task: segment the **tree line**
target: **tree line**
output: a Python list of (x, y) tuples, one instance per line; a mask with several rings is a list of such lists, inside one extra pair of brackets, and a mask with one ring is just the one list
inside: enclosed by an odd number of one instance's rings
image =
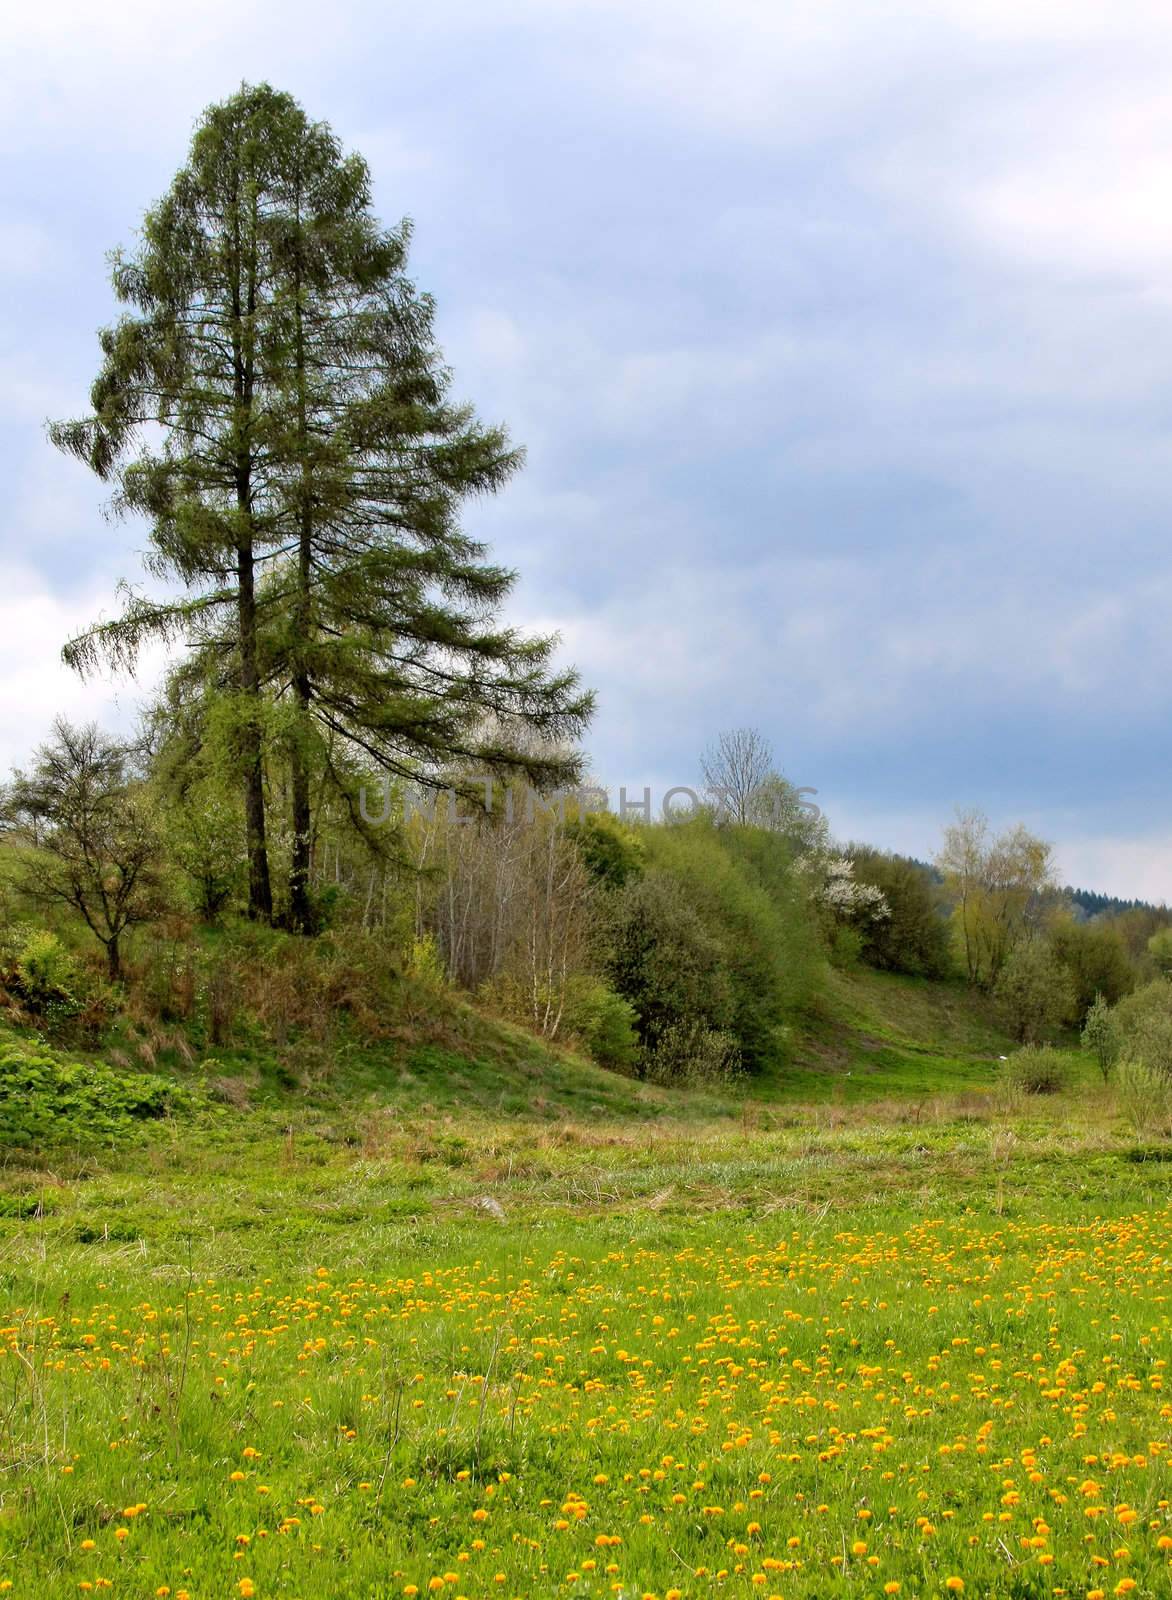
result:
[[(1027, 1045), (1084, 1025), (1096, 1004), (1113, 1006), (1141, 984), (1172, 972), (1172, 920), (1165, 911), (1137, 909), (1087, 922), (1054, 885), (1050, 847), (1019, 827), (995, 835), (980, 813), (965, 813), (947, 828), (934, 866), (861, 844), (836, 845), (827, 824), (777, 770), (767, 741), (752, 728), (723, 733), (699, 758), (705, 803), (697, 814), (650, 823), (569, 805), (526, 806), (519, 776), (492, 785), (490, 803), (462, 810), (445, 804), (401, 806), (394, 827), (356, 830), (347, 801), (327, 791), (316, 809), (309, 875), (317, 938), (328, 949), (363, 943), (378, 966), (402, 980), (449, 986), (550, 1041), (575, 1045), (606, 1066), (668, 1082), (783, 1066), (820, 996), (828, 969), (858, 966), (969, 985), (988, 994), (1009, 1029)], [(74, 949), (85, 934), (105, 951), (107, 985), (125, 992), (157, 985), (160, 948), (199, 950), (209, 934), (249, 925), (250, 856), (244, 807), (227, 771), (177, 783), (165, 696), (130, 743), (63, 723), (0, 795), (8, 899), (0, 909), (0, 982), (20, 994), (24, 940), (44, 964), (43, 927), (26, 920), (38, 907)], [(456, 760), (434, 774), (456, 797), (471, 788), (471, 770)], [(293, 864), (291, 822), (270, 837), (275, 860)], [(278, 799), (292, 781), (270, 753), (265, 786)], [(741, 759), (748, 747), (757, 763), (747, 784)]]

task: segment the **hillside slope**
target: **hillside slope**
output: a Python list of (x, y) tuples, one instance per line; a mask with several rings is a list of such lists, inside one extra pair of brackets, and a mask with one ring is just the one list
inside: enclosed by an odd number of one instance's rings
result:
[(928, 982), (862, 970), (828, 973), (818, 1008), (790, 1031), (787, 1062), (767, 1073), (700, 1085), (644, 1083), (619, 1075), (483, 1012), (448, 991), (407, 983), (397, 1015), (372, 1032), (339, 1023), (316, 1035), (304, 1032), (277, 1039), (260, 1033), (204, 1053), (179, 1031), (123, 1024), (102, 1049), (69, 1048), (12, 1026), (0, 1028), (0, 1062), (8, 1088), (0, 1087), (0, 1142), (20, 1159), (47, 1145), (79, 1149), (133, 1142), (155, 1122), (199, 1122), (211, 1130), (248, 1127), (252, 1138), (296, 1128), (332, 1143), (363, 1143), (373, 1121), (438, 1126), (453, 1118), (499, 1124), (717, 1122), (784, 1104), (856, 1103), (981, 1092), (995, 1081), (998, 1058), (1013, 1048), (982, 998), (961, 985)]
[(937, 982), (859, 968), (849, 972), (829, 971), (820, 1005), (794, 1040), (792, 1065), (761, 1086), (761, 1093), (799, 1100), (842, 1098), (853, 1101), (893, 1096), (917, 1096), (985, 1089), (994, 1081), (998, 1059), (1015, 1048), (986, 997), (960, 982)]
[(1143, 1207), (1166, 1199), (1172, 1173), (1163, 1151), (1139, 1144), (1115, 1098), (1083, 1056), (1068, 1051), (1075, 1081), (1065, 1095), (1014, 1100), (994, 1091), (1003, 1037), (967, 991), (867, 973), (832, 975), (818, 1016), (795, 1038), (793, 1067), (704, 1089), (646, 1085), (609, 1073), (490, 1019), (447, 994), (414, 995), (392, 1034), (377, 1041), (260, 1040), (187, 1065), (162, 1047), (150, 1067), (130, 1064), (121, 1046), (99, 1057), (52, 1050), (29, 1033), (0, 1032), (0, 1245), (112, 1251), (154, 1240), (163, 1251), (246, 1252), (255, 1229), (277, 1229), (291, 1247), (344, 1249), (356, 1262), (390, 1230), (407, 1230), (416, 1249), (436, 1230), (520, 1222), (519, 1241), (557, 1215), (611, 1218), (616, 1229), (651, 1211), (665, 1230), (700, 1212), (729, 1210), (760, 1218), (908, 1203), (938, 1215), (988, 1205), (1000, 1216), (1052, 1194)]

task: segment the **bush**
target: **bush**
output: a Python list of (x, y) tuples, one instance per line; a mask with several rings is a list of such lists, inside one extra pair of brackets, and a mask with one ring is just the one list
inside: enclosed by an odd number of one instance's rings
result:
[(1132, 1060), (1140, 1060), (1172, 1082), (1172, 1016), (1153, 1014), (1142, 1019), (1131, 1031), (1124, 1049), (1126, 1056)]
[(530, 1030), (539, 1031), (546, 1039), (569, 1042), (602, 1066), (622, 1071), (636, 1067), (639, 1050), (634, 1007), (604, 982), (588, 973), (571, 973), (552, 987), (547, 980), (535, 984), (508, 972), (481, 985), (476, 994), (481, 1004), (498, 1014)]
[(1109, 923), (1080, 923), (1064, 919), (1051, 928), (1047, 939), (1055, 957), (1067, 970), (1074, 988), (1078, 1018), (1085, 1018), (1097, 995), (1102, 995), (1109, 1004), (1114, 1004), (1135, 987), (1135, 973), (1120, 931)]
[(434, 936), (429, 933), (413, 940), (407, 964), (407, 974), (423, 986), (435, 992), (440, 992), (447, 988), (447, 975), (442, 956)]
[(645, 1070), (669, 1082), (691, 1075), (720, 1076), (737, 1064), (753, 1071), (779, 1055), (786, 1019), (809, 998), (820, 937), (793, 876), (786, 839), (752, 827), (718, 828), (704, 818), (646, 831), (647, 866), (642, 876), (628, 880), (610, 901), (610, 923), (605, 936), (605, 967), (613, 988), (632, 1005)]
[(757, 826), (714, 830), (743, 879), (762, 894), (767, 914), (759, 930), (768, 942), (769, 967), (778, 1011), (789, 1019), (809, 1006), (819, 985), (823, 954), (820, 920), (808, 901), (808, 883), (795, 867), (794, 842), (786, 836)]
[(1147, 952), (1159, 972), (1166, 977), (1172, 974), (1172, 928), (1161, 928), (1147, 940)]
[(600, 1065), (617, 1070), (629, 1070), (635, 1066), (638, 1055), (638, 1036), (636, 1031), (634, 1007), (600, 980), (579, 975), (569, 986), (563, 1028), (568, 1036), (578, 1039), (591, 1058)]
[(1047, 1045), (1027, 1045), (1012, 1054), (1003, 1065), (1002, 1078), (1012, 1091), (1032, 1095), (1047, 1095), (1063, 1092), (1070, 1084), (1070, 1069), (1068, 1059)]
[(242, 809), (237, 796), (226, 781), (200, 776), (190, 777), (197, 764), (182, 764), (181, 793), (162, 809), (162, 834), (170, 859), (185, 879), (187, 898), (195, 915), (208, 924), (216, 924), (245, 891), (247, 857)]
[(172, 1082), (154, 1074), (116, 1071), (101, 1064), (65, 1060), (51, 1053), (16, 1044), (0, 1046), (0, 1147), (37, 1148), (54, 1145), (89, 1144), (117, 1134), (136, 1122), (164, 1117), (184, 1103), (184, 1096)]
[(1074, 985), (1067, 970), (1043, 940), (1031, 939), (1018, 945), (1005, 962), (994, 986), (994, 997), (1005, 1024), (1020, 1042), (1033, 1045), (1050, 1036), (1063, 1024), (1072, 1021), (1076, 1015), (1077, 1000)]
[(56, 935), (50, 931), (41, 929), (27, 933), (19, 942), (6, 982), (25, 1007), (52, 1033), (73, 1021), (82, 1010), (82, 1004), (74, 992), (78, 974), (71, 955)]
[(1109, 1022), (1118, 1059), (1115, 1075), (1119, 1106), (1139, 1134), (1172, 1133), (1172, 981), (1160, 977), (1126, 997), (1110, 1012)]
[[(634, 983), (629, 963), (620, 956), (611, 975), (615, 988), (635, 1004), (643, 1043), (652, 1049), (664, 1027), (675, 1022), (692, 1022), (735, 1037), (744, 1067), (754, 1071), (777, 1057), (786, 1018), (810, 999), (820, 936), (792, 873), (790, 848), (784, 837), (751, 827), (718, 828), (704, 818), (646, 830), (648, 869), (642, 882), (629, 885), (619, 900), (644, 892), (659, 896), (658, 908), (642, 902), (643, 973)], [(656, 919), (663, 914), (670, 920), (662, 928)]]
[(851, 970), (859, 964), (865, 944), (865, 935), (862, 930), (846, 925), (840, 925), (833, 928), (829, 937), (828, 955), (832, 966), (840, 970)]
[(230, 1043), (264, 1039), (280, 1045), (303, 1038), (322, 1044), (343, 1032), (368, 1041), (384, 1038), (401, 1014), (403, 957), (399, 944), (372, 932), (325, 933), (312, 940), (252, 923), (238, 922), (205, 937), (198, 945), (193, 1020), (197, 1040), (216, 1049)]
[(1157, 979), (1127, 997), (1113, 1009), (1112, 1019), (1119, 1043), (1120, 1056), (1141, 1061), (1172, 1078), (1172, 981)]
[(604, 813), (588, 815), (568, 825), (568, 835), (576, 845), (592, 881), (604, 889), (620, 889), (629, 881), (642, 873), (645, 860), (644, 846), (636, 833), (612, 816)]
[(940, 890), (930, 869), (916, 861), (861, 845), (850, 845), (847, 852), (853, 864), (855, 881), (881, 890), (888, 907), (889, 917), (871, 919), (862, 931), (861, 960), (875, 968), (931, 978), (946, 978), (953, 970), (949, 924), (942, 910)]
[(25, 941), (16, 962), (16, 969), (26, 995), (48, 998), (70, 995), (76, 978), (76, 971), (72, 958), (55, 933), (45, 930), (38, 930), (31, 933)]
[(736, 1076), (740, 1057), (737, 1039), (730, 1034), (706, 1028), (693, 1021), (672, 1024), (660, 1034), (652, 1048), (645, 1052), (643, 1060), (643, 1076), (655, 1083), (696, 1085), (726, 1082)]
[(1086, 1016), (1081, 1037), (1084, 1048), (1093, 1053), (1105, 1082), (1109, 1080), (1117, 1062), (1120, 1050), (1119, 1030), (1114, 1016), (1103, 994), (1097, 994)]
[(1116, 1077), (1116, 1091), (1120, 1108), (1138, 1134), (1144, 1136), (1172, 1134), (1172, 1077), (1138, 1057), (1128, 1056), (1119, 1061)]
[(685, 1022), (724, 1031), (732, 1021), (734, 1009), (731, 985), (725, 965), (723, 944), (702, 920), (680, 880), (669, 874), (656, 870), (628, 884), (616, 899), (607, 955), (608, 975), (616, 992), (631, 1004), (637, 1036), (644, 1049), (653, 1049), (659, 1037), (676, 1024)]

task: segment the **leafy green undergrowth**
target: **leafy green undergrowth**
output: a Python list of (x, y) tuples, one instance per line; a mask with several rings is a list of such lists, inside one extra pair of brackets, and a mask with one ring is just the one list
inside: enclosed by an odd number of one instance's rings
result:
[(67, 1058), (36, 1040), (0, 1040), (0, 1145), (18, 1148), (38, 1148), (53, 1144), (73, 1144), (107, 1140), (127, 1132), (135, 1125), (164, 1118), (189, 1105), (190, 1097), (173, 1079), (152, 1073), (118, 1070), (99, 1061), (84, 1062)]

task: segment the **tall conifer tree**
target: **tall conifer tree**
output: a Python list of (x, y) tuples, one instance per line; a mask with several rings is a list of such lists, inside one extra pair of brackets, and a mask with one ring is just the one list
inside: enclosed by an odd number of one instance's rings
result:
[(459, 524), (465, 501), (497, 490), (521, 464), (506, 435), (449, 398), (450, 378), (433, 338), (433, 303), (405, 276), (409, 226), (385, 231), (373, 216), (368, 168), (288, 96), (250, 87), (204, 114), (187, 164), (164, 200), (147, 215), (140, 250), (115, 262), (115, 291), (135, 311), (102, 336), (104, 358), (89, 419), (54, 427), (53, 438), (115, 484), (115, 506), (150, 517), (153, 568), (186, 586), (179, 600), (131, 599), (122, 616), (71, 641), (65, 656), (83, 671), (101, 655), (125, 664), (150, 634), (183, 639), (209, 667), (202, 681), (229, 687), (246, 800), (251, 913), (271, 918), (264, 784), (266, 705), (277, 706), (290, 773), (292, 856), (287, 912), (293, 927), (310, 929), (311, 769), (344, 790), (351, 765), (330, 759), (338, 744), (396, 777), (477, 761), (548, 786), (576, 771), (574, 758), (540, 753), (578, 736), (593, 704), (572, 672), (551, 669), (552, 639), (526, 637), (496, 621), (513, 580)]

